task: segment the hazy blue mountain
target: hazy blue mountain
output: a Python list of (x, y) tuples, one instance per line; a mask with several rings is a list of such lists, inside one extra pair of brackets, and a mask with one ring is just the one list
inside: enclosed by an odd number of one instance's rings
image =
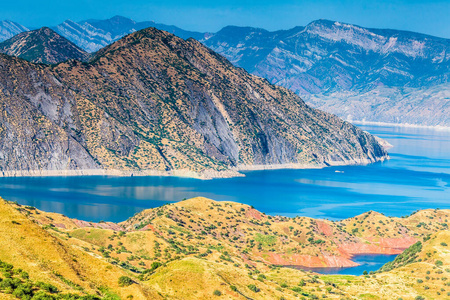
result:
[[(450, 109), (448, 103), (450, 96), (448, 86), (450, 71), (450, 40), (411, 32), (395, 30), (372, 29), (326, 20), (317, 20), (304, 27), (272, 32), (257, 28), (228, 26), (202, 42), (210, 48), (223, 55), (236, 65), (244, 68), (253, 74), (266, 78), (272, 83), (289, 88), (316, 106), (345, 118), (355, 117), (360, 120), (407, 123), (450, 126)], [(432, 94), (433, 102), (417, 100), (423, 89)], [(385, 107), (382, 115), (377, 108), (381, 93)], [(406, 106), (395, 110), (390, 110), (402, 98), (410, 101), (400, 101)], [(413, 96), (418, 107), (409, 107)], [(349, 96), (353, 97), (351, 105), (348, 101)], [(441, 101), (439, 106), (434, 100)]]
[(195, 39), (200, 40), (205, 38), (205, 33), (187, 31), (174, 26), (156, 23), (152, 21), (139, 22), (120, 16), (116, 16), (106, 20), (96, 20), (92, 19), (79, 22), (68, 20), (54, 27), (54, 30), (74, 43), (81, 48), (88, 52), (94, 52), (118, 40), (126, 35), (139, 30), (150, 27), (154, 27), (158, 29), (167, 31), (180, 37), (186, 39), (191, 37)]
[(26, 31), (30, 30), (29, 29), (15, 22), (7, 20), (2, 20), (4, 21), (0, 21), (0, 42), (4, 41), (22, 32)]

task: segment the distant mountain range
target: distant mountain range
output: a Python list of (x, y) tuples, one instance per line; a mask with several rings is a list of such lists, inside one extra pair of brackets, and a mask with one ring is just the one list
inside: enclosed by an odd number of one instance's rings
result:
[[(334, 113), (347, 120), (384, 122), (450, 126), (450, 109), (448, 104), (450, 100), (449, 82), (450, 74), (450, 40), (411, 32), (392, 30), (372, 29), (326, 20), (318, 20), (307, 25), (273, 32), (257, 28), (229, 26), (214, 34), (186, 31), (177, 27), (151, 22), (138, 22), (119, 16), (106, 20), (90, 20), (79, 22), (67, 21), (53, 28), (57, 32), (87, 52), (93, 52), (109, 44), (134, 31), (151, 26), (170, 32), (182, 38), (193, 37), (227, 58), (235, 65), (243, 68), (253, 74), (266, 78), (272, 83), (291, 89), (317, 108)], [(17, 23), (15, 28), (21, 28)]]
[(127, 18), (119, 16), (118, 16), (105, 20), (89, 20), (78, 22), (68, 20), (52, 28), (57, 32), (88, 52), (94, 52), (118, 40), (124, 36), (131, 33), (145, 28), (152, 27), (172, 33), (184, 39), (190, 38), (191, 37), (198, 40), (204, 39), (207, 34), (203, 33), (188, 31), (182, 29), (174, 26), (156, 23), (152, 21), (136, 22)]
[(207, 46), (226, 57), (235, 64), (254, 74), (266, 78), (273, 83), (289, 88), (320, 109), (335, 113), (344, 118), (360, 120), (450, 126), (450, 96), (448, 85), (450, 74), (450, 40), (416, 33), (394, 30), (368, 29), (353, 25), (324, 20), (319, 20), (302, 27), (273, 32), (257, 28), (228, 26), (204, 41)]
[(16, 35), (22, 32), (29, 31), (30, 29), (17, 23), (7, 20), (3, 20), (5, 21), (0, 21), (0, 42), (4, 41), (11, 38)]

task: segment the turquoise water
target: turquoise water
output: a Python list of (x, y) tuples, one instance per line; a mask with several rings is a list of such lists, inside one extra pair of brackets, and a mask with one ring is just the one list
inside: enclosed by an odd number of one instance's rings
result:
[(352, 260), (360, 265), (355, 267), (335, 268), (309, 268), (297, 267), (300, 269), (307, 271), (311, 271), (323, 274), (330, 274), (337, 275), (335, 274), (344, 275), (362, 275), (364, 271), (370, 272), (372, 271), (376, 271), (389, 261), (393, 261), (397, 255), (391, 255), (378, 254), (374, 255), (355, 255)]
[(246, 178), (217, 179), (205, 181), (187, 178), (165, 177), (62, 177), (0, 178), (0, 196), (6, 199), (33, 206), (46, 211), (58, 212), (71, 217), (91, 221), (123, 221), (142, 209), (154, 207), (192, 197), (203, 196), (218, 200), (230, 200), (252, 205), (257, 209), (272, 215), (278, 214), (286, 216), (302, 215), (318, 218), (340, 219), (354, 216), (370, 210), (374, 210), (393, 216), (407, 215), (418, 209), (431, 208), (450, 208), (450, 131), (382, 126), (359, 126), (364, 129), (385, 139), (396, 146), (389, 151), (392, 159), (386, 162), (362, 166), (334, 167), (310, 170), (277, 170), (245, 172)]

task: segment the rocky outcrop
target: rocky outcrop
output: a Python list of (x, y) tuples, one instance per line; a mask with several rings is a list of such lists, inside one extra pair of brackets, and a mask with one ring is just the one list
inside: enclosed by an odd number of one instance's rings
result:
[(0, 170), (7, 175), (15, 172), (70, 171), (88, 170), (95, 173), (97, 169), (139, 172), (153, 171), (164, 172), (189, 172), (213, 174), (246, 168), (277, 167), (317, 167), (346, 164), (362, 164), (384, 160), (388, 155), (371, 135), (334, 116), (309, 107), (295, 94), (235, 67), (223, 58), (192, 39), (186, 41), (158, 29), (147, 29), (129, 35), (97, 53), (91, 62), (87, 63), (71, 60), (56, 66), (38, 65), (4, 55), (0, 55), (0, 103), (3, 113), (0, 117)]

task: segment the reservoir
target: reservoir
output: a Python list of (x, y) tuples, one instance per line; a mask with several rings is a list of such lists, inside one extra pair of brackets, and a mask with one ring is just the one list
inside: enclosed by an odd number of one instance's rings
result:
[(418, 209), (433, 208), (450, 208), (450, 131), (433, 129), (381, 126), (360, 126), (361, 128), (389, 141), (394, 147), (389, 150), (391, 159), (385, 162), (362, 166), (331, 167), (322, 169), (249, 171), (245, 173), (246, 177), (224, 179), (204, 180), (174, 177), (121, 177), (99, 176), (75, 177), (40, 177), (0, 178), (0, 196), (7, 200), (16, 201), (21, 204), (34, 206), (42, 210), (61, 213), (70, 217), (90, 221), (123, 221), (139, 211), (188, 198), (202, 196), (221, 201), (234, 201), (252, 205), (257, 209), (271, 215), (296, 216), (306, 216), (316, 218), (341, 219), (355, 216), (370, 210), (374, 210), (390, 216), (400, 216), (409, 214)]

